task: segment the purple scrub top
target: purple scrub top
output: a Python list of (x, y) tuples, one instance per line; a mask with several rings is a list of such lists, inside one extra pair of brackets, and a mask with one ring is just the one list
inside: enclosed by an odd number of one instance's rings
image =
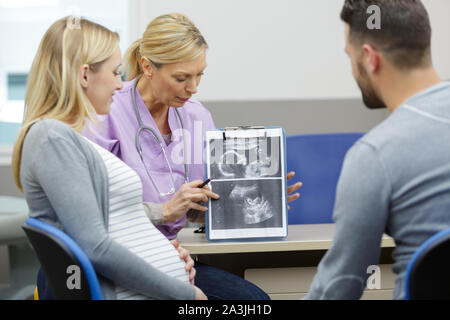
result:
[[(173, 195), (161, 197), (149, 179), (136, 147), (136, 133), (139, 127), (132, 101), (131, 91), (134, 81), (124, 82), (123, 88), (114, 94), (110, 114), (99, 117), (100, 121), (99, 129), (90, 124), (82, 131), (83, 135), (113, 153), (138, 173), (141, 179), (143, 187), (143, 202), (164, 203), (171, 199)], [(178, 110), (183, 120), (187, 150), (187, 158), (189, 177), (189, 181), (204, 179), (205, 174), (204, 159), (204, 142), (205, 132), (215, 128), (210, 112), (198, 101), (191, 98)], [(172, 134), (172, 141), (167, 147), (158, 128), (137, 89), (136, 91), (136, 101), (144, 126), (152, 127), (158, 135), (166, 152), (167, 157), (172, 169), (176, 191), (185, 183), (185, 174), (183, 153), (184, 151), (181, 125), (174, 107), (169, 108), (169, 124)], [(141, 142), (143, 157), (154, 180), (161, 192), (167, 192), (172, 184), (168, 166), (157, 140), (150, 134), (142, 133), (140, 138)], [(176, 221), (165, 223), (156, 227), (169, 239), (175, 239), (178, 232), (186, 225), (186, 216)]]

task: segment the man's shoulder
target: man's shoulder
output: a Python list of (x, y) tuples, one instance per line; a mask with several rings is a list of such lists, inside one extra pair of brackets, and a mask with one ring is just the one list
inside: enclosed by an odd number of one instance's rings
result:
[(388, 143), (391, 138), (394, 131), (393, 119), (390, 117), (380, 123), (368, 132), (362, 137), (358, 140), (357, 144), (363, 144), (371, 147), (377, 149)]

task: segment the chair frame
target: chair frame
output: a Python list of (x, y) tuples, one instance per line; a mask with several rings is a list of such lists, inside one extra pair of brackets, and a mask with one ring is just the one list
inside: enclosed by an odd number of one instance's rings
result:
[[(405, 300), (417, 300), (440, 299), (450, 299), (450, 282), (446, 284), (444, 279), (441, 283), (448, 286), (446, 293), (447, 296), (443, 297), (421, 291), (419, 293), (416, 282), (421, 275), (420, 272), (423, 271), (423, 261), (438, 250), (442, 250), (444, 246), (450, 247), (450, 228), (449, 228), (435, 234), (422, 244), (416, 251), (410, 260), (407, 267), (405, 279)], [(448, 281), (450, 278), (446, 273), (450, 272), (450, 267), (445, 273)], [(447, 264), (449, 264), (450, 259), (447, 257)], [(450, 252), (447, 253), (450, 257)], [(440, 294), (442, 294), (441, 290)]]
[[(103, 297), (97, 275), (88, 257), (75, 241), (62, 231), (55, 227), (40, 220), (33, 218), (28, 218), (22, 227), (35, 250), (39, 260), (47, 277), (55, 299), (80, 299), (103, 300)], [(65, 253), (65, 259), (72, 262), (72, 265), (79, 265), (82, 275), (82, 283), (87, 284), (88, 290), (83, 287), (81, 293), (80, 290), (74, 291), (73, 297), (68, 293), (69, 289), (60, 291), (61, 286), (60, 279), (56, 279), (50, 271), (56, 262), (54, 261), (49, 261), (48, 256), (49, 252), (41, 252), (43, 243), (38, 244), (35, 236), (43, 236), (54, 245), (55, 245)]]

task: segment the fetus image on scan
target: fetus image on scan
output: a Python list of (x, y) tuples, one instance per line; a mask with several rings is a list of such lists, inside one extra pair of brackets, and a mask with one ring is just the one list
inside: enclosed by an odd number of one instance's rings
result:
[(273, 217), (273, 211), (272, 206), (268, 200), (264, 196), (258, 186), (256, 182), (252, 182), (254, 183), (249, 185), (236, 185), (230, 193), (229, 198), (235, 205), (235, 206), (239, 208), (243, 215), (243, 222), (246, 224), (253, 224), (262, 222)]
[(220, 200), (211, 202), (213, 215), (212, 224), (212, 229), (229, 229), (282, 227), (282, 185), (283, 181), (280, 179), (269, 179), (265, 180), (244, 180), (212, 181), (212, 189), (222, 196)]
[(272, 218), (281, 212), (281, 174), (279, 148), (279, 136), (275, 139), (268, 138), (262, 139), (255, 138), (237, 139), (229, 139), (222, 141), (223, 145), (215, 146), (216, 162), (211, 164), (211, 178), (216, 181), (212, 184), (214, 192), (220, 193), (222, 200), (212, 203), (215, 220), (214, 224), (218, 229), (225, 228), (242, 228), (265, 227), (281, 224), (281, 220)]

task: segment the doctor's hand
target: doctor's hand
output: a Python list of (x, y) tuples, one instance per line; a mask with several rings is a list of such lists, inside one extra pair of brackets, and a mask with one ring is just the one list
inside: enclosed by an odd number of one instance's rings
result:
[[(303, 182), (298, 182), (293, 185), (287, 187), (288, 196), (288, 202), (291, 202), (298, 199), (300, 196), (300, 194), (298, 193), (292, 194), (293, 192), (297, 191), (303, 184), (301, 183)], [(287, 181), (291, 180), (295, 175), (295, 173), (296, 172), (292, 171), (288, 173), (287, 177)], [(288, 209), (290, 209), (290, 207), (288, 204)]]
[(206, 186), (202, 188), (197, 187), (202, 184), (203, 180), (196, 180), (188, 183), (183, 184), (171, 200), (163, 204), (163, 210), (164, 222), (175, 221), (184, 216), (190, 209), (197, 210), (203, 212), (207, 211), (207, 207), (197, 203), (204, 203), (208, 202), (209, 198), (217, 199), (221, 198), (216, 194), (214, 193)]

